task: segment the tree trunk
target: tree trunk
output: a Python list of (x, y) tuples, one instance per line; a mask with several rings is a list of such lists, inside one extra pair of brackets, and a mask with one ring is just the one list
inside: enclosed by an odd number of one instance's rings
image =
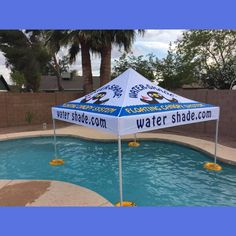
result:
[(101, 86), (107, 83), (111, 80), (111, 51), (112, 47), (111, 46), (111, 42), (110, 42), (102, 48), (101, 53), (101, 57), (100, 74), (100, 84)]
[(61, 84), (61, 80), (62, 80), (60, 71), (60, 67), (57, 61), (56, 56), (56, 55), (53, 56), (54, 66), (55, 64), (54, 70), (56, 74), (57, 79), (57, 83), (58, 89), (59, 91), (63, 91), (64, 90)]
[(82, 67), (83, 85), (84, 93), (87, 94), (93, 91), (93, 85), (92, 70), (91, 66), (90, 51), (89, 53), (90, 48), (88, 44), (84, 41), (81, 41), (81, 51)]

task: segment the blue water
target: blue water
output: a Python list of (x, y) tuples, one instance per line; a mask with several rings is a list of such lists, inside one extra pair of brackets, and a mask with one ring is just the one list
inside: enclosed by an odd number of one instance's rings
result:
[[(155, 206), (162, 205), (175, 206), (198, 205), (202, 206), (209, 205), (236, 205), (236, 168), (233, 166), (222, 164), (224, 170), (220, 172), (210, 172), (203, 169), (204, 162), (211, 160), (208, 156), (192, 149), (187, 148), (183, 146), (170, 143), (153, 141), (142, 141), (140, 148), (131, 148), (127, 146), (127, 142), (122, 142), (123, 166), (123, 182), (124, 200), (134, 201), (138, 206)], [(117, 147), (117, 143), (106, 143), (80, 140), (82, 139), (63, 137), (58, 137), (58, 149), (60, 156), (65, 161), (65, 165), (57, 167), (53, 167), (48, 164), (53, 157), (54, 152), (53, 141), (52, 137), (23, 139), (0, 142), (0, 179), (45, 179), (66, 181), (86, 187), (99, 193), (113, 203), (119, 201), (118, 166)]]

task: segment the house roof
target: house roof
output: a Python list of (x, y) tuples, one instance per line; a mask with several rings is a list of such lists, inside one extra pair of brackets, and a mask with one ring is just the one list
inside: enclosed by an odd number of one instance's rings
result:
[[(76, 76), (71, 79), (62, 79), (61, 83), (64, 90), (70, 91), (74, 91), (83, 90), (83, 77), (81, 76)], [(41, 77), (40, 87), (39, 90), (42, 91), (58, 91), (57, 81), (57, 77), (55, 76), (50, 76), (46, 75)], [(93, 89), (96, 90), (100, 85), (100, 79), (98, 76), (94, 76), (93, 79)]]
[(7, 83), (2, 75), (0, 75), (0, 91), (9, 91), (10, 89)]

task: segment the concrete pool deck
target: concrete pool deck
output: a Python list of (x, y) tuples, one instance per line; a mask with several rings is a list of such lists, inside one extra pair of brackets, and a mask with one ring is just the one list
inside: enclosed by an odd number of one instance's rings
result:
[(113, 206), (110, 202), (98, 194), (86, 188), (76, 185), (59, 181), (35, 180), (0, 180), (0, 206)]
[[(110, 202), (98, 194), (88, 189), (68, 183), (58, 181), (24, 180), (0, 180), (0, 206), (13, 206), (19, 204), (22, 206), (113, 206)], [(208, 154), (213, 157), (214, 153), (214, 142), (209, 141), (202, 139), (173, 134), (159, 133), (138, 133), (137, 138), (141, 140), (157, 140), (177, 143), (199, 150)], [(117, 136), (108, 133), (100, 132), (97, 130), (76, 125), (72, 125), (66, 127), (58, 128), (56, 132), (58, 136), (67, 136), (78, 137), (83, 139), (104, 142), (117, 141)], [(0, 141), (24, 138), (46, 136), (53, 136), (53, 130), (42, 130), (40, 131), (33, 131), (13, 133), (4, 134), (0, 134)], [(218, 144), (217, 151), (217, 158), (223, 162), (230, 164), (236, 165), (236, 148), (224, 146), (225, 145)], [(133, 135), (122, 136), (122, 140), (127, 141), (133, 139)], [(20, 195), (22, 199), (18, 199)]]

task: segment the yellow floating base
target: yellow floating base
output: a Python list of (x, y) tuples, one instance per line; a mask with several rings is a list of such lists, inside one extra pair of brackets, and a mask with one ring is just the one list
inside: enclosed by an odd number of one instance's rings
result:
[(62, 165), (64, 164), (64, 160), (60, 159), (54, 159), (50, 161), (49, 164), (53, 166), (57, 166)]
[(210, 162), (208, 162), (204, 164), (204, 168), (208, 170), (217, 171), (223, 170), (222, 169), (222, 167), (218, 164)]
[(118, 207), (122, 206), (123, 207), (133, 207), (137, 205), (133, 202), (129, 201), (123, 201), (121, 205), (120, 202), (115, 203), (115, 206)]
[(140, 143), (138, 142), (132, 141), (128, 143), (128, 146), (131, 147), (139, 147), (140, 145)]

